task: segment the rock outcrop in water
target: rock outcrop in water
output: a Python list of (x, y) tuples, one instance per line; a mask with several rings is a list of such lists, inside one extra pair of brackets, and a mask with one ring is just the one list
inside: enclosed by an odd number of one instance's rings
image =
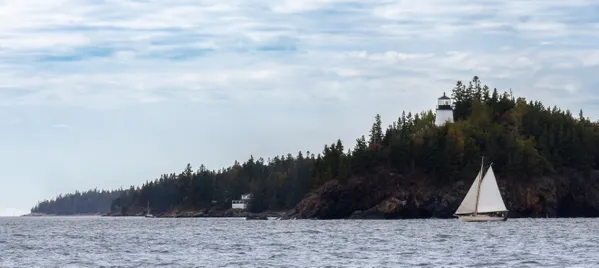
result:
[[(472, 182), (463, 180), (450, 184), (441, 185), (420, 174), (412, 174), (406, 177), (383, 169), (369, 176), (355, 177), (346, 184), (342, 184), (337, 181), (331, 181), (310, 193), (293, 209), (284, 215), (283, 219), (298, 218), (338, 219), (344, 218), (361, 219), (433, 218), (451, 218), (468, 190)], [(544, 177), (526, 181), (498, 177), (498, 182), (510, 217), (599, 217), (599, 172), (592, 172), (588, 177), (574, 171), (560, 176)]]

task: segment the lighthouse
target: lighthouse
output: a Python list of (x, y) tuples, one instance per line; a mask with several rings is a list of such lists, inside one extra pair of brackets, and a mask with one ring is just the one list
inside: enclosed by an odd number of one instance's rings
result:
[(448, 122), (451, 123), (453, 122), (453, 110), (452, 106), (451, 99), (445, 95), (445, 91), (442, 97), (438, 98), (438, 102), (436, 110), (435, 123), (436, 126), (441, 126)]

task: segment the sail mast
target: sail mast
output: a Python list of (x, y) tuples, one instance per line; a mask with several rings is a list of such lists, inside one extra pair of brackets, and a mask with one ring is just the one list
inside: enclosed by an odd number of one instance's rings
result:
[(475, 205), (474, 216), (477, 216), (478, 214), (478, 208), (480, 195), (481, 183), (483, 178), (483, 171), (484, 157), (483, 155), (481, 162), (481, 168), (480, 175), (481, 177), (479, 181), (478, 180), (477, 191), (476, 201)]

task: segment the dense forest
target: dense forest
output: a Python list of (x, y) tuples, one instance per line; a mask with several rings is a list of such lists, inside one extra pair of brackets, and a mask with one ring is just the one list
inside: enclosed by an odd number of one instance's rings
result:
[(343, 184), (352, 178), (371, 172), (375, 169), (386, 168), (400, 174), (419, 173), (441, 184), (474, 177), (480, 167), (481, 157), (493, 162), (494, 169), (499, 175), (527, 181), (546, 175), (557, 174), (572, 169), (587, 173), (599, 167), (599, 124), (584, 117), (582, 109), (575, 118), (569, 110), (545, 106), (540, 102), (514, 97), (511, 92), (499, 92), (484, 85), (477, 76), (467, 83), (458, 80), (452, 90), (455, 123), (450, 123), (439, 127), (434, 125), (434, 114), (431, 110), (413, 114), (403, 112), (388, 127), (383, 128), (381, 116), (376, 115), (369, 133), (358, 138), (353, 148), (346, 148), (340, 140), (324, 146), (322, 152), (299, 152), (267, 159), (251, 157), (243, 163), (235, 162), (232, 166), (218, 170), (209, 170), (203, 164), (195, 171), (189, 163), (181, 173), (165, 174), (156, 179), (125, 191), (112, 203), (111, 210), (116, 213), (129, 214), (143, 212), (148, 201), (151, 205), (152, 211), (157, 213), (175, 210), (190, 210), (207, 208), (220, 209), (230, 208), (232, 199), (239, 199), (243, 193), (252, 193), (253, 197), (250, 210), (256, 212), (268, 210), (286, 210), (292, 208), (312, 190), (331, 180), (336, 180)]
[(516, 98), (509, 92), (498, 93), (497, 89), (490, 90), (477, 76), (471, 82), (465, 83), (458, 81), (452, 91), (455, 122), (441, 127), (434, 126), (434, 112), (428, 111), (415, 114), (403, 112), (395, 121), (384, 130), (380, 115), (376, 116), (368, 137), (359, 137), (354, 148), (346, 149), (340, 140), (324, 146), (323, 151), (318, 153), (306, 152), (277, 156), (269, 160), (251, 158), (243, 163), (236, 162), (228, 168), (212, 171), (203, 166), (194, 171), (189, 163), (184, 171), (178, 174), (166, 174), (155, 180), (147, 182), (139, 188), (132, 188), (113, 202), (112, 210), (124, 213), (129, 209), (143, 207), (148, 199), (155, 211), (202, 208), (214, 206), (224, 209), (230, 207), (230, 200), (239, 198), (242, 193), (253, 193), (252, 211), (291, 209), (311, 190), (330, 180), (346, 181), (354, 175), (366, 173), (373, 169), (381, 166), (392, 169), (399, 173), (421, 172), (441, 183), (445, 183), (474, 176), (479, 168), (481, 156), (492, 162), (499, 175), (515, 177), (525, 180), (547, 174), (555, 174), (567, 168), (572, 168), (587, 172), (599, 166), (599, 125), (584, 117), (582, 110), (575, 119), (570, 111), (547, 107), (539, 102)]
[(80, 193), (78, 191), (73, 194), (61, 195), (51, 200), (44, 200), (31, 209), (31, 213), (38, 213), (56, 215), (70, 215), (91, 214), (106, 213), (110, 211), (111, 204), (115, 199), (123, 194), (123, 190), (108, 191), (104, 190), (99, 191), (95, 189)]

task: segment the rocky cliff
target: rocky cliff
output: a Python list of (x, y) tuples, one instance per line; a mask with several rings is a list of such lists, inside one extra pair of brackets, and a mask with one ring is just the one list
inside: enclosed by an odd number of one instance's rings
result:
[[(346, 218), (362, 219), (367, 218), (389, 219), (404, 218), (451, 218), (468, 190), (473, 180), (463, 180), (450, 183), (442, 183), (434, 181), (421, 174), (399, 175), (383, 169), (366, 176), (353, 177), (346, 185), (335, 181), (330, 181), (309, 194), (293, 209), (284, 215), (283, 219), (298, 218), (337, 219)], [(497, 181), (510, 217), (599, 217), (599, 172), (595, 171), (586, 176), (575, 170), (560, 175), (523, 179), (517, 179), (498, 176)]]

